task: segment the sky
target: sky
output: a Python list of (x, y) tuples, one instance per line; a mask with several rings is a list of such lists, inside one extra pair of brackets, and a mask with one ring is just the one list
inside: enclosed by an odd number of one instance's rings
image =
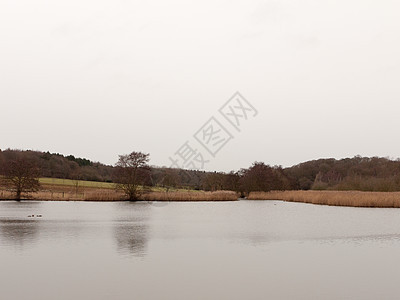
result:
[[(138, 151), (150, 153), (151, 165), (171, 166), (173, 161), (180, 166), (210, 170), (227, 171), (249, 166), (256, 160), (272, 165), (290, 166), (310, 159), (364, 156), (400, 157), (400, 141), (396, 133), (399, 127), (400, 95), (400, 1), (335, 0), (273, 1), (233, 0), (176, 1), (162, 0), (127, 1), (81, 0), (58, 1), (2, 0), (0, 4), (0, 148), (28, 149), (69, 154), (113, 165), (118, 159), (118, 155)], [(218, 112), (223, 105), (232, 108), (231, 115)], [(242, 98), (230, 98), (238, 91)]]

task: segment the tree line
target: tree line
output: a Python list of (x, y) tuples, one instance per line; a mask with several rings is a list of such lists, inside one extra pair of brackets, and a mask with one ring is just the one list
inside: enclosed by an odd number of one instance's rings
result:
[[(375, 191), (400, 191), (400, 161), (386, 158), (356, 156), (352, 158), (340, 159), (322, 159), (305, 162), (288, 168), (283, 168), (279, 166), (271, 166), (262, 162), (254, 162), (250, 167), (230, 172), (210, 172), (195, 170), (174, 169), (162, 167), (152, 167), (148, 165), (149, 155), (141, 152), (134, 152), (124, 155), (120, 155), (117, 163), (113, 166), (107, 165), (71, 155), (66, 156), (56, 153), (34, 151), (8, 150), (0, 151), (0, 174), (3, 178), (2, 183), (7, 182), (13, 186), (18, 196), (24, 191), (35, 191), (38, 187), (38, 181), (32, 180), (41, 177), (61, 178), (65, 179), (113, 182), (131, 198), (137, 198), (141, 186), (149, 187), (160, 186), (167, 190), (179, 188), (213, 191), (222, 190), (233, 190), (244, 196), (253, 191), (290, 190), (352, 190)], [(25, 168), (27, 174), (22, 174)]]

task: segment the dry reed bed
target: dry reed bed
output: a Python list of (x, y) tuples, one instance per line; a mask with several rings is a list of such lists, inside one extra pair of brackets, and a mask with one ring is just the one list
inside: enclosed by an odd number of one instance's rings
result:
[[(30, 193), (28, 197), (22, 197), (25, 199), (48, 201), (123, 201), (126, 199), (123, 193), (108, 189), (98, 189), (91, 188), (87, 189), (81, 189), (77, 192), (72, 189), (41, 190), (35, 193)], [(206, 192), (202, 191), (178, 191), (176, 192), (150, 192), (143, 194), (139, 199), (143, 201), (235, 201), (239, 198), (235, 192), (227, 191)], [(10, 191), (0, 190), (0, 200), (11, 200), (15, 199), (15, 194)]]
[(292, 202), (298, 202), (325, 205), (340, 206), (363, 207), (400, 208), (400, 192), (372, 192), (350, 191), (272, 191), (270, 192), (250, 192), (248, 199), (251, 200), (280, 200)]
[(152, 192), (141, 195), (141, 200), (150, 201), (234, 201), (238, 200), (238, 196), (235, 192), (229, 191), (221, 191), (209, 192), (199, 191), (193, 192), (187, 191), (189, 192), (178, 191), (180, 192)]
[(0, 193), (0, 199), (3, 200), (11, 200), (15, 199), (15, 193), (11, 193), (11, 192), (5, 190), (1, 190)]
[[(22, 198), (24, 199), (46, 201), (120, 201), (124, 199), (124, 194), (112, 190), (102, 189), (90, 189), (88, 190), (83, 190), (78, 192), (66, 191), (62, 191), (42, 190), (34, 193), (24, 194)], [(15, 193), (8, 191), (0, 191), (0, 200), (15, 200)]]

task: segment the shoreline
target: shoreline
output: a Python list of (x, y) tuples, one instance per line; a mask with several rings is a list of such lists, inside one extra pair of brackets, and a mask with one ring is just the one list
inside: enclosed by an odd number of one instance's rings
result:
[(354, 191), (322, 191), (310, 190), (306, 191), (298, 190), (293, 191), (282, 191), (260, 192), (251, 192), (247, 198), (249, 200), (258, 200), (263, 201), (274, 200), (322, 205), (334, 206), (351, 207), (384, 208), (400, 208), (400, 192), (376, 192)]
[(155, 202), (162, 203), (183, 202), (235, 202), (239, 201), (239, 199), (233, 200), (138, 200), (134, 201), (128, 200), (58, 200), (60, 199), (54, 200), (32, 199), (22, 199), (18, 200), (12, 199), (0, 199), (0, 202), (102, 202), (106, 203), (111, 202), (130, 202), (134, 203), (138, 202)]
[[(143, 193), (137, 201), (130, 201), (126, 199), (124, 194), (113, 189), (108, 188), (88, 187), (76, 187), (64, 185), (51, 185), (45, 184), (39, 192), (25, 194), (20, 201), (42, 201), (107, 202), (214, 202), (239, 201), (239, 194), (232, 191), (220, 191), (178, 190), (167, 191), (157, 189)], [(309, 190), (287, 190), (285, 191), (255, 192), (251, 192), (246, 199), (260, 201), (276, 200), (281, 201), (333, 206), (352, 207), (387, 208), (400, 208), (400, 192), (377, 192), (355, 191)], [(17, 201), (13, 192), (8, 190), (0, 190), (0, 201)]]
[[(77, 191), (68, 187), (61, 187), (57, 186), (50, 189), (41, 190), (37, 192), (26, 195), (19, 201), (75, 201), (98, 202), (124, 202), (128, 201), (123, 193), (108, 189), (91, 188), (81, 189)], [(217, 191), (213, 192), (199, 191), (150, 191), (141, 195), (137, 201), (130, 201), (133, 202), (180, 202), (217, 201), (238, 201), (238, 194), (232, 191)], [(4, 190), (0, 190), (0, 201), (17, 201), (13, 192)]]

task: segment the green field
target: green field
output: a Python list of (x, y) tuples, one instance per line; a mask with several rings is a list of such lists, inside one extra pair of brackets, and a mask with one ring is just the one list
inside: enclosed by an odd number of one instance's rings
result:
[[(40, 178), (39, 181), (41, 184), (54, 185), (72, 186), (76, 186), (77, 185), (77, 181), (68, 179), (48, 178)], [(78, 186), (80, 187), (97, 188), (114, 189), (115, 187), (116, 186), (112, 183), (106, 182), (84, 181), (80, 180), (78, 182)]]
[[(115, 189), (115, 183), (103, 182), (88, 181), (78, 180), (79, 181), (69, 179), (49, 178), (39, 178), (39, 182), (43, 185), (54, 185), (67, 186), (76, 187), (78, 181), (78, 187), (95, 188), (111, 189)], [(152, 187), (151, 190), (154, 191), (166, 191), (166, 189), (162, 187)], [(186, 191), (197, 192), (194, 190), (182, 189), (178, 189), (172, 188), (174, 189), (170, 189), (170, 191)]]

